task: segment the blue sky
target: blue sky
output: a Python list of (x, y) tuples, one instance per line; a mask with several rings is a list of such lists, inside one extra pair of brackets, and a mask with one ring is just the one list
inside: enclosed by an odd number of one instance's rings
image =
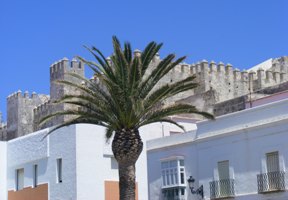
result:
[(48, 1), (30, 0), (2, 0), (0, 4), (0, 50), (1, 66), (0, 89), (0, 109), (6, 119), (6, 96), (18, 90), (49, 94), (49, 66), (54, 62), (64, 57), (71, 58), (76, 55), (80, 55), (86, 58), (91, 58), (89, 54), (84, 50), (83, 45), (95, 45), (108, 56), (111, 52), (111, 38), (114, 34), (122, 41), (131, 41), (133, 48), (141, 49), (152, 40), (165, 43), (159, 55), (165, 55), (173, 52), (180, 56), (188, 55), (187, 63), (192, 63), (204, 59), (211, 61), (230, 63), (234, 66), (244, 70), (269, 58), (288, 55), (288, 17), (287, 12), (288, 0), (190, 0), (168, 1), (161, 0), (131, 1), (125, 0), (121, 1), (111, 0), (107, 1), (87, 0), (78, 1), (70, 0), (52, 0)]

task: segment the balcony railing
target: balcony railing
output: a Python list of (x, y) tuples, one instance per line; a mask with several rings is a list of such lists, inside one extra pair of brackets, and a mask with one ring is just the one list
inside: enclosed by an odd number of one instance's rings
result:
[(275, 191), (280, 191), (285, 190), (285, 172), (281, 171), (277, 171), (275, 172), (270, 172), (257, 175), (258, 191), (260, 193), (270, 192)]
[(229, 197), (233, 197), (235, 196), (234, 187), (234, 179), (222, 179), (224, 180), (214, 181), (210, 182), (210, 198), (213, 199), (217, 199)]

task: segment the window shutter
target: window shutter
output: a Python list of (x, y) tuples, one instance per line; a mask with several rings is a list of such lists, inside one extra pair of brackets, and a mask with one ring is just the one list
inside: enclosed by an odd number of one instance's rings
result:
[(219, 180), (229, 179), (229, 161), (227, 160), (228, 161), (224, 161), (218, 162), (218, 168)]
[(278, 152), (270, 152), (272, 153), (267, 153), (266, 155), (267, 169), (268, 174), (269, 172), (273, 172), (280, 171), (279, 166), (279, 156)]

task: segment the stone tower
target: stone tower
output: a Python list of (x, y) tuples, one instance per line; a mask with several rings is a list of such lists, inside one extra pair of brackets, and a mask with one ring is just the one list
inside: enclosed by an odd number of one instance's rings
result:
[(50, 70), (50, 100), (38, 106), (34, 110), (34, 131), (42, 128), (49, 127), (62, 123), (67, 120), (70, 116), (59, 116), (40, 127), (37, 127), (38, 120), (51, 113), (52, 113), (69, 109), (69, 105), (60, 104), (56, 105), (51, 105), (55, 100), (59, 100), (62, 97), (69, 94), (77, 94), (78, 91), (76, 91), (69, 86), (57, 83), (58, 80), (66, 80), (78, 84), (82, 81), (68, 74), (74, 73), (84, 78), (84, 64), (76, 60), (75, 58), (70, 61), (66, 58), (63, 59), (51, 65)]
[(34, 131), (33, 128), (33, 108), (41, 104), (49, 99), (49, 96), (45, 95), (38, 95), (34, 92), (30, 97), (28, 91), (23, 94), (19, 89), (19, 91), (7, 97), (7, 133), (8, 131), (7, 138), (8, 140), (11, 139), (25, 135)]

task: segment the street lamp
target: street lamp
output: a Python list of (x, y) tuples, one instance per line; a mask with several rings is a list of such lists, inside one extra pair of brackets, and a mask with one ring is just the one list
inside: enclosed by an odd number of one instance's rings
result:
[(189, 187), (190, 189), (192, 194), (196, 194), (201, 196), (203, 200), (204, 195), (203, 186), (202, 184), (198, 189), (196, 189), (195, 191), (194, 186), (195, 179), (191, 176), (190, 176), (188, 180), (187, 178), (188, 185), (189, 183)]

